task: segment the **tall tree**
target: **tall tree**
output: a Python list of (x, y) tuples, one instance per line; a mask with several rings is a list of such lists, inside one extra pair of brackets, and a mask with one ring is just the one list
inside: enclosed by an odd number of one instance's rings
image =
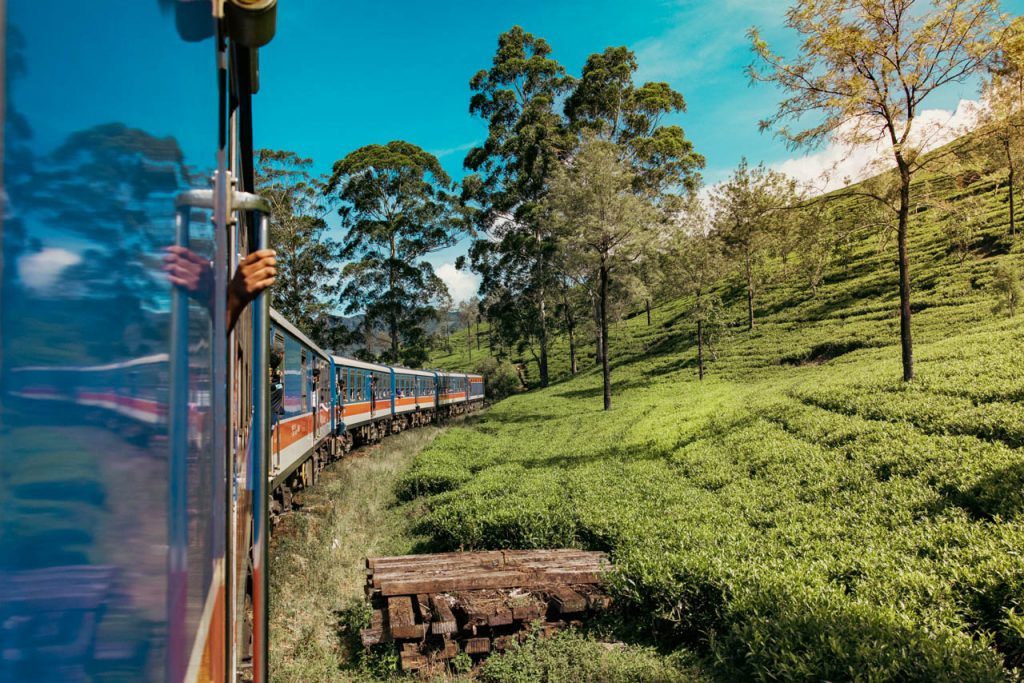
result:
[[(930, 94), (951, 83), (961, 82), (982, 70), (995, 52), (994, 32), (1000, 20), (998, 0), (933, 0), (927, 12), (914, 0), (797, 0), (788, 11), (786, 24), (802, 38), (800, 55), (790, 62), (773, 52), (755, 28), (749, 32), (760, 64), (750, 66), (752, 80), (772, 83), (787, 93), (774, 115), (761, 123), (763, 129), (773, 128), (793, 146), (811, 146), (838, 135), (846, 142), (887, 140), (899, 181), (899, 196), (892, 209), (896, 212), (903, 380), (910, 381), (914, 376), (911, 325), (911, 298), (908, 247), (910, 188), (914, 174), (929, 162), (912, 135), (921, 105)], [(803, 128), (806, 114), (813, 123)], [(876, 199), (888, 205), (888, 198), (880, 196)]]
[(609, 47), (602, 53), (591, 54), (584, 66), (579, 80), (565, 104), (565, 113), (574, 132), (587, 131), (601, 139), (616, 143), (624, 160), (630, 165), (634, 174), (634, 190), (658, 202), (666, 197), (695, 191), (700, 183), (700, 172), (706, 160), (696, 152), (680, 126), (663, 124), (665, 116), (686, 112), (684, 96), (663, 82), (647, 82), (638, 87), (632, 81), (638, 67), (634, 53), (625, 47)]
[(424, 256), (455, 243), (459, 227), (451, 181), (434, 156), (406, 141), (393, 141), (383, 145), (369, 145), (356, 150), (336, 163), (326, 192), (336, 194), (341, 203), (339, 214), (346, 232), (340, 255), (349, 261), (341, 272), (344, 282), (341, 296), (347, 303), (346, 313), (364, 312), (369, 326), (383, 324), (390, 338), (390, 349), (383, 354), (387, 360), (415, 365), (426, 359), (424, 324), (433, 316), (433, 302), (447, 289)]
[(759, 273), (765, 254), (772, 244), (779, 225), (785, 220), (781, 211), (796, 204), (796, 188), (794, 180), (777, 171), (765, 167), (763, 163), (751, 169), (745, 157), (732, 176), (713, 190), (711, 200), (716, 228), (730, 254), (737, 262), (744, 277), (747, 299), (747, 315), (748, 329), (752, 330), (755, 324), (754, 301), (758, 285)]
[[(608, 47), (601, 53), (592, 54), (584, 66), (580, 77), (565, 104), (564, 110), (572, 132), (590, 134), (618, 145), (619, 153), (634, 173), (633, 192), (661, 207), (668, 216), (676, 210), (685, 195), (693, 194), (700, 182), (700, 172), (706, 160), (696, 152), (679, 125), (664, 125), (664, 117), (686, 112), (684, 96), (664, 82), (648, 82), (636, 87), (633, 80), (638, 67), (634, 52), (625, 47)], [(637, 273), (640, 282), (649, 290), (656, 288), (658, 273), (653, 260)], [(643, 298), (648, 326), (651, 322), (649, 294)]]
[(278, 276), (274, 290), (274, 306), (326, 348), (339, 348), (346, 341), (335, 335), (341, 328), (333, 323), (331, 312), (335, 307), (338, 290), (337, 273), (340, 244), (329, 236), (325, 215), (330, 210), (329, 197), (325, 193), (327, 178), (314, 176), (310, 171), (313, 161), (289, 151), (261, 149), (256, 152), (256, 182), (259, 192), (271, 202), (271, 241), (277, 253)]
[(568, 237), (567, 242), (591, 260), (598, 275), (598, 291), (602, 340), (601, 359), (605, 411), (611, 409), (611, 393), (608, 331), (610, 282), (613, 275), (637, 262), (657, 234), (657, 215), (650, 203), (633, 192), (635, 176), (630, 167), (620, 159), (618, 146), (611, 142), (587, 136), (570, 163), (556, 172), (547, 202), (552, 217)]
[[(565, 152), (567, 136), (564, 122), (555, 109), (556, 103), (572, 84), (563, 67), (550, 57), (551, 49), (547, 42), (516, 26), (499, 36), (497, 49), (491, 69), (479, 71), (469, 82), (473, 90), (469, 112), (488, 121), (488, 137), (482, 146), (470, 150), (464, 162), (473, 173), (463, 181), (463, 199), (480, 207), (475, 220), (485, 237), (475, 242), (469, 251), (473, 269), (481, 275), (481, 287), (489, 320), (503, 319), (496, 329), (510, 341), (523, 347), (537, 340), (540, 384), (546, 386), (549, 379), (548, 363), (549, 321), (548, 300), (557, 281), (551, 262), (554, 256), (550, 228), (537, 212), (552, 174)], [(533, 311), (518, 311), (528, 301)]]

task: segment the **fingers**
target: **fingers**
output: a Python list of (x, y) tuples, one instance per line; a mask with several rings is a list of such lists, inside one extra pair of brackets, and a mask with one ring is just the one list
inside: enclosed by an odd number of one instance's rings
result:
[(276, 251), (272, 249), (264, 249), (253, 252), (246, 256), (240, 264), (240, 266), (249, 266), (254, 265), (262, 261), (268, 261), (270, 265), (276, 265)]
[(182, 258), (198, 265), (205, 265), (209, 262), (198, 254), (185, 247), (177, 245), (164, 246), (164, 251), (168, 253), (164, 257), (164, 261), (169, 261)]

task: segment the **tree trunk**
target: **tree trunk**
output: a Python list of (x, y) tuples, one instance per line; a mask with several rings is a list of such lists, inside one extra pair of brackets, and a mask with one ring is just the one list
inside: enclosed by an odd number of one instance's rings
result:
[(645, 305), (646, 311), (647, 325), (650, 326), (651, 324), (651, 309), (650, 302), (649, 298), (645, 298)]
[(911, 324), (910, 282), (908, 252), (908, 233), (911, 172), (906, 162), (898, 154), (897, 159), (901, 181), (897, 239), (898, 243), (900, 304), (900, 322), (903, 380), (908, 382), (913, 380), (914, 375)]
[(697, 335), (698, 351), (697, 355), (699, 379), (702, 381), (704, 377), (703, 338), (703, 311), (701, 305), (701, 289), (699, 286), (695, 293), (695, 305), (697, 313)]
[(608, 282), (608, 268), (603, 258), (600, 268), (600, 289), (601, 331), (603, 341), (601, 358), (603, 379), (604, 410), (611, 410), (611, 391), (609, 362), (607, 312)]
[(467, 329), (466, 334), (468, 359), (472, 361), (472, 349), (471, 324), (467, 324)]
[(394, 233), (392, 233), (390, 244), (389, 283), (389, 298), (391, 299), (389, 325), (389, 331), (391, 338), (391, 348), (392, 362), (397, 363), (399, 357), (398, 322), (396, 309), (397, 305), (395, 274), (394, 264), (397, 252)]
[(540, 345), (539, 370), (539, 376), (540, 386), (544, 387), (548, 386), (548, 341), (547, 328), (546, 305), (543, 287), (540, 292), (539, 312), (540, 314), (540, 330), (539, 341)]
[(745, 255), (745, 270), (747, 285), (747, 301), (748, 323), (748, 330), (753, 330), (754, 326), (754, 315), (753, 302), (754, 294), (753, 275), (751, 257), (748, 249)]
[(575, 323), (571, 308), (566, 300), (564, 304), (565, 316), (569, 344), (570, 362), (570, 374), (575, 375), (578, 371), (578, 366), (576, 350), (575, 329)]
[(1008, 165), (1008, 180), (1009, 186), (1008, 190), (1009, 208), (1009, 226), (1011, 238), (1015, 238), (1015, 199), (1014, 195), (1015, 175), (1015, 169), (1012, 156), (1009, 139), (1004, 139), (1004, 147), (1006, 154)]
[(702, 382), (704, 378), (703, 340), (703, 322), (701, 318), (698, 318), (697, 323), (697, 331), (698, 351), (697, 355), (699, 378)]
[(595, 364), (600, 365), (603, 352), (602, 317), (601, 313), (599, 298), (593, 298), (594, 310), (594, 314), (596, 333), (596, 349)]

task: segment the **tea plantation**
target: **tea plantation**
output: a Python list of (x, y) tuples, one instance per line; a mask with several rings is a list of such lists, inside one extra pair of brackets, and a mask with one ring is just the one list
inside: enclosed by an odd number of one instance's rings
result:
[(1024, 330), (1019, 319), (993, 310), (999, 295), (992, 283), (996, 265), (1020, 260), (1006, 229), (1005, 189), (982, 183), (980, 188), (944, 187), (947, 198), (982, 196), (988, 209), (962, 265), (946, 243), (949, 216), (921, 204), (910, 236), (917, 378), (911, 385), (900, 382), (895, 245), (876, 229), (860, 232), (844, 259), (836, 259), (816, 295), (778, 264), (756, 303), (758, 325), (750, 332), (742, 325), (744, 301), (735, 277), (719, 287), (731, 320), (702, 384), (697, 378), (689, 300), (668, 300), (655, 308), (651, 325), (641, 313), (612, 326), (613, 411), (601, 411), (600, 376), (584, 356), (582, 374), (568, 379), (564, 339), (555, 348), (554, 365), (564, 377), (550, 387), (506, 398), (473, 425), (453, 427), (426, 448), (399, 483), (399, 496), (427, 507), (418, 527), (436, 549), (577, 547), (610, 551), (617, 568), (618, 631), (623, 638), (701, 653), (712, 674), (725, 680), (1020, 681), (1024, 664)]

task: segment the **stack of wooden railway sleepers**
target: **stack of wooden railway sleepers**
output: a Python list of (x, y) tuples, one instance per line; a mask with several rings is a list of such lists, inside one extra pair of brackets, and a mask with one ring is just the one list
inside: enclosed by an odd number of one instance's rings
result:
[(589, 612), (607, 608), (611, 601), (600, 585), (610, 566), (605, 553), (567, 549), (555, 550), (461, 552), (366, 559), (366, 593), (373, 609), (372, 625), (360, 634), (365, 647), (391, 641), (398, 647), (402, 669), (409, 671), (425, 668), (456, 656), (461, 651), (477, 656), (501, 650), (536, 626), (546, 635), (570, 625), (580, 625)]

